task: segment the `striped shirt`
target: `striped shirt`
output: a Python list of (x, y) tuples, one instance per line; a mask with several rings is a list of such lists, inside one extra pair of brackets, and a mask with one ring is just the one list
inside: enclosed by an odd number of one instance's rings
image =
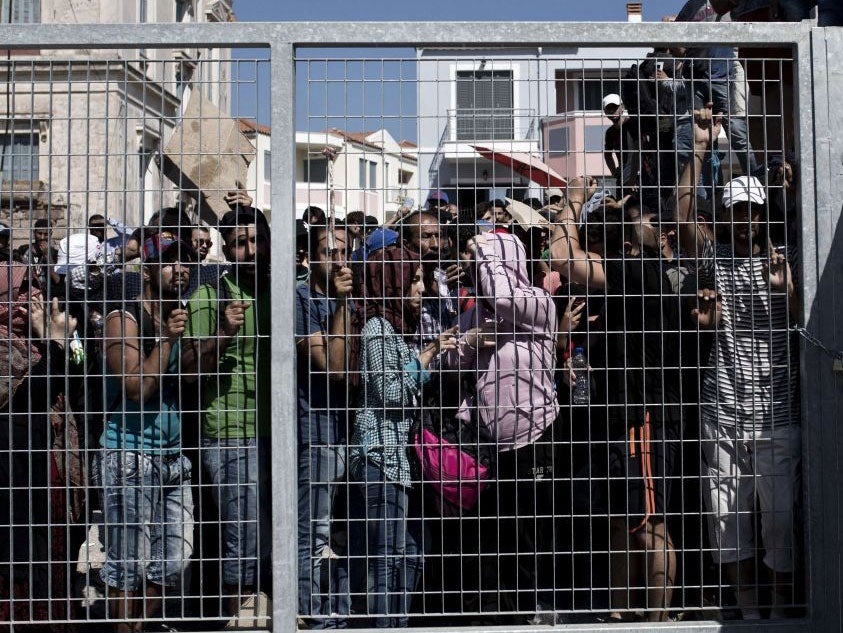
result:
[(360, 479), (366, 462), (381, 468), (387, 480), (406, 486), (411, 485), (411, 475), (407, 452), (410, 427), (419, 409), (421, 385), (430, 380), (430, 375), (421, 365), (416, 355), (388, 321), (380, 317), (374, 317), (367, 321), (361, 332), (361, 354), (360, 365), (363, 387), (351, 441), (350, 456), (350, 471)]
[(703, 417), (721, 424), (749, 431), (768, 430), (774, 426), (796, 423), (798, 419), (796, 350), (789, 337), (788, 297), (786, 291), (771, 291), (763, 273), (766, 254), (749, 257), (737, 257), (729, 244), (714, 244), (707, 239), (700, 262), (700, 271), (701, 287), (710, 287), (712, 279), (722, 298), (722, 317), (715, 334), (715, 341), (703, 379), (701, 408)]

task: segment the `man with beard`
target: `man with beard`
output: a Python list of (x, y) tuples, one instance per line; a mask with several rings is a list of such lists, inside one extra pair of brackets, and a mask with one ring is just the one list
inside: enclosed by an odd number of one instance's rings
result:
[(258, 567), (268, 562), (270, 547), (268, 533), (271, 484), (269, 480), (270, 370), (270, 296), (269, 279), (270, 231), (265, 216), (253, 207), (238, 205), (221, 218), (219, 230), (224, 242), (223, 251), (231, 265), (230, 273), (220, 278), (219, 283), (201, 285), (191, 297), (182, 361), (187, 381), (195, 380), (201, 375), (200, 394), (202, 421), (202, 463), (209, 475), (220, 518), (223, 593), (228, 597), (227, 607), (231, 615), (236, 615), (244, 598), (260, 590)]
[[(59, 274), (55, 272), (53, 266), (57, 257), (57, 251), (51, 244), (51, 228), (49, 220), (43, 218), (36, 221), (33, 227), (33, 241), (29, 244), (24, 246), (19, 252), (21, 260), (30, 265), (33, 272), (37, 278), (43, 292), (51, 298), (58, 290), (61, 279)], [(53, 286), (48, 294), (48, 280), (52, 281)]]
[[(340, 588), (343, 575), (333, 558), (331, 546), (331, 523), (334, 498), (345, 478), (347, 379), (348, 365), (350, 334), (350, 298), (353, 286), (353, 274), (347, 265), (350, 237), (346, 227), (337, 225), (331, 241), (329, 226), (315, 226), (310, 229), (308, 252), (310, 271), (308, 282), (296, 287), (296, 336), (298, 387), (299, 529), (298, 540), (299, 562), (299, 613), (303, 616), (347, 615), (349, 611), (348, 597)], [(340, 623), (316, 618), (310, 628), (340, 628)], [(330, 588), (327, 596), (321, 595), (321, 579), (326, 568)]]
[(163, 592), (171, 592), (181, 583), (193, 549), (193, 504), (191, 488), (191, 462), (182, 454), (178, 375), (181, 338), (188, 316), (179, 301), (189, 284), (190, 268), (187, 263), (196, 259), (191, 247), (167, 231), (146, 238), (142, 248), (143, 270), (143, 291), (137, 298), (110, 312), (105, 319), (106, 392), (102, 403), (107, 413), (100, 443), (103, 448), (101, 470), (107, 558), (100, 575), (108, 588), (108, 605), (117, 631), (141, 631), (141, 621), (157, 615)]
[[(682, 427), (677, 387), (679, 358), (671, 355), (678, 347), (679, 315), (663, 268), (658, 217), (642, 207), (629, 206), (626, 210), (607, 208), (598, 224), (603, 239), (599, 254), (590, 243), (583, 245), (577, 227), (586, 204), (593, 195), (596, 183), (577, 178), (569, 184), (568, 205), (560, 214), (551, 245), (553, 267), (570, 282), (587, 288), (590, 293), (606, 295), (604, 347), (589, 346), (589, 365), (598, 370), (597, 399), (605, 402), (607, 441), (592, 441), (592, 479), (608, 482), (602, 491), (607, 498), (610, 519), (611, 619), (633, 619), (635, 608), (647, 607), (646, 620), (653, 622), (666, 620), (671, 603), (676, 567), (674, 546), (667, 527), (668, 505)], [(595, 417), (601, 413), (592, 399), (589, 415)], [(593, 222), (586, 217), (585, 235)]]
[(764, 551), (763, 562), (772, 581), (770, 619), (787, 617), (786, 608), (795, 602), (794, 575), (797, 554), (795, 508), (801, 483), (801, 432), (799, 424), (798, 373), (790, 329), (800, 313), (795, 271), (790, 268), (796, 254), (774, 246), (768, 234), (768, 198), (763, 184), (752, 176), (740, 176), (726, 183), (716, 215), (717, 231), (693, 220), (697, 175), (722, 126), (708, 105), (694, 113), (694, 156), (680, 178), (677, 200), (681, 250), (696, 260), (701, 289), (696, 317), (701, 328), (714, 330), (714, 340), (701, 385), (700, 427), (705, 498), (713, 559), (721, 566), (723, 582), (733, 587), (743, 619), (761, 618), (758, 579), (766, 575), (756, 564), (760, 549), (755, 528), (760, 525)]

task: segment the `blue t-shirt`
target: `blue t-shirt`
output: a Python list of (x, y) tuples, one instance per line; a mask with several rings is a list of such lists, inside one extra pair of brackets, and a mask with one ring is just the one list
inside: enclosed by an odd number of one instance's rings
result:
[[(100, 442), (105, 449), (120, 449), (165, 454), (177, 453), (181, 448), (180, 432), (178, 375), (179, 367), (180, 345), (178, 342), (172, 346), (168, 361), (167, 374), (160, 379), (158, 392), (143, 404), (130, 400), (123, 395), (122, 379), (112, 375), (107, 375), (105, 400), (106, 422)], [(158, 353), (158, 348), (154, 347), (151, 353)]]
[[(309, 355), (297, 349), (298, 429), (299, 445), (333, 445), (345, 442), (346, 435), (345, 422), (345, 412), (347, 400), (347, 380), (332, 381), (328, 379), (328, 373), (311, 366)], [(306, 337), (319, 332), (328, 332), (331, 317), (336, 309), (337, 301), (313, 290), (309, 284), (299, 284), (296, 289), (296, 337)]]

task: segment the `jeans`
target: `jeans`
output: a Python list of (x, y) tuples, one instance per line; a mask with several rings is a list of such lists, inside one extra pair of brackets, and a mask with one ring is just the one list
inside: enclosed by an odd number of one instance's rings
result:
[(265, 440), (253, 438), (224, 440), (220, 439), (204, 438), (202, 444), (202, 461), (211, 481), (213, 495), (218, 508), (221, 525), (222, 549), (222, 579), (224, 585), (251, 588), (256, 588), (258, 562), (264, 563), (269, 560), (271, 550), (270, 533), (270, 494), (271, 490), (269, 448)]
[(383, 472), (375, 466), (367, 463), (363, 470), (361, 486), (364, 497), (366, 528), (366, 558), (368, 562), (368, 611), (376, 628), (407, 628), (411, 597), (415, 590), (421, 574), (423, 564), (421, 548), (424, 542), (421, 519), (409, 517), (409, 491), (404, 487), (384, 479)]
[[(723, 128), (728, 136), (730, 145), (737, 155), (744, 174), (751, 175), (757, 171), (758, 165), (750, 144), (746, 117), (735, 115), (730, 98), (730, 82), (701, 80), (694, 82), (694, 99), (695, 107), (701, 107), (709, 102), (713, 103), (713, 113), (723, 113), (722, 122)], [(678, 116), (677, 125), (676, 148), (678, 156), (678, 173), (681, 174), (693, 151), (693, 136), (692, 119), (690, 115)], [(721, 184), (719, 159), (703, 166), (703, 184)]]
[(118, 449), (107, 449), (103, 452), (101, 469), (105, 531), (106, 561), (101, 572), (101, 578), (106, 585), (125, 591), (140, 590), (145, 576), (149, 582), (168, 587), (178, 586), (193, 551), (194, 506), (191, 490), (191, 462), (182, 455), (158, 455)]
[[(350, 610), (350, 600), (348, 590), (348, 574), (346, 565), (332, 556), (331, 541), (331, 523), (333, 503), (337, 487), (344, 483), (345, 467), (344, 451), (340, 447), (320, 445), (315, 446), (299, 445), (298, 514), (299, 614), (303, 616), (336, 614), (347, 616)], [(317, 620), (311, 623), (311, 628), (340, 628), (342, 623)], [(322, 588), (323, 571), (328, 579), (328, 596), (324, 595)]]
[(824, 27), (827, 26), (843, 26), (843, 7), (840, 3), (840, 0), (817, 0), (818, 12), (818, 26)]

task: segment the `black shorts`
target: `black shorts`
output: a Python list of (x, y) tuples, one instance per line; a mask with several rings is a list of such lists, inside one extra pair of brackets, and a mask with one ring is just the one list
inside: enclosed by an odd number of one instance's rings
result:
[(628, 424), (624, 436), (614, 436), (609, 443), (608, 467), (609, 489), (609, 515), (614, 518), (626, 518), (629, 531), (634, 532), (642, 528), (649, 517), (666, 521), (672, 480), (680, 476), (675, 467), (681, 447), (681, 422), (669, 415), (665, 421), (654, 415), (647, 415), (640, 424)]

